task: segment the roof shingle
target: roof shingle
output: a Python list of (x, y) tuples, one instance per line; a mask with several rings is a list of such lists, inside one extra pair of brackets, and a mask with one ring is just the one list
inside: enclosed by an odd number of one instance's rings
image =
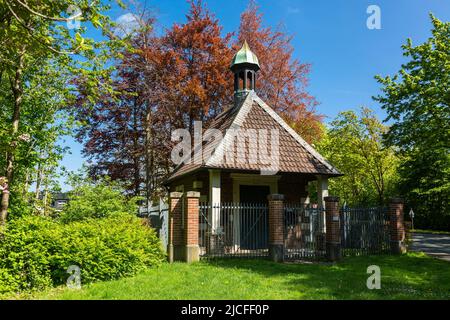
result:
[[(312, 147), (301, 138), (293, 129), (252, 91), (241, 102), (216, 117), (212, 122), (209, 128), (219, 130), (224, 138), (205, 142), (202, 146), (203, 160), (201, 164), (188, 163), (177, 166), (166, 182), (171, 181), (202, 168), (215, 168), (256, 171), (270, 171), (292, 173), (301, 173), (331, 175), (341, 175), (339, 171), (330, 164)], [(242, 130), (256, 130), (267, 129), (267, 146), (242, 137)], [(277, 140), (271, 140), (273, 136), (271, 129), (278, 133), (278, 162), (275, 167), (267, 166), (275, 161), (271, 153), (272, 143)], [(259, 157), (249, 159), (249, 155), (256, 151)], [(240, 137), (236, 138), (236, 131)]]

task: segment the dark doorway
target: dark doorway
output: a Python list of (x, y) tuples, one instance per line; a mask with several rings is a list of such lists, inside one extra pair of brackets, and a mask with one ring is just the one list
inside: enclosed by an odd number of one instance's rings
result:
[(268, 247), (268, 218), (267, 197), (270, 193), (270, 186), (264, 186), (240, 185), (240, 202), (243, 206), (240, 212), (240, 248), (243, 249), (253, 250), (264, 249)]
[(267, 202), (267, 197), (270, 193), (270, 187), (268, 186), (260, 186), (244, 185), (240, 185), (240, 202), (243, 203), (249, 203), (266, 204)]

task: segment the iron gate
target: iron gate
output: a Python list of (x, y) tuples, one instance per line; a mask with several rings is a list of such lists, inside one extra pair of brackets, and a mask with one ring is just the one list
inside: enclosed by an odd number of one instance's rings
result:
[(268, 208), (266, 204), (221, 203), (212, 205), (207, 203), (201, 203), (199, 209), (199, 235), (200, 257), (205, 258), (230, 257), (268, 257)]
[(285, 249), (285, 260), (313, 260), (321, 258), (325, 256), (325, 212), (323, 208), (319, 207), (312, 207), (308, 205), (285, 205), (284, 210), (285, 225), (284, 229)]
[(341, 248), (343, 256), (376, 254), (381, 253), (388, 253), (390, 249), (390, 241), (389, 218), (388, 209), (379, 207), (371, 208), (349, 208), (348, 207), (340, 209), (341, 233)]

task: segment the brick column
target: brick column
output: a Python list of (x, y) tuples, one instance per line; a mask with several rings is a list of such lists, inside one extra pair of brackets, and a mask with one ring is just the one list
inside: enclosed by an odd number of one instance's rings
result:
[(404, 219), (403, 204), (403, 200), (399, 198), (391, 198), (389, 204), (390, 228), (390, 240), (391, 252), (394, 254), (400, 254), (406, 252), (405, 242), (404, 244), (405, 236)]
[(189, 263), (194, 262), (199, 260), (199, 246), (198, 242), (199, 238), (199, 204), (200, 192), (192, 191), (186, 192), (186, 200), (185, 231), (185, 242), (186, 246), (185, 255), (185, 261)]
[(182, 201), (183, 193), (179, 192), (171, 192), (169, 196), (169, 238), (167, 252), (168, 250), (168, 256), (169, 262), (178, 261), (182, 261), (184, 257), (184, 244), (182, 224), (182, 209), (183, 211)]
[(273, 194), (268, 196), (269, 206), (268, 218), (269, 230), (269, 255), (270, 259), (276, 262), (280, 262), (284, 261), (284, 195), (278, 194)]
[(339, 206), (339, 198), (337, 197), (329, 196), (324, 198), (325, 203), (326, 221), (326, 254), (327, 258), (331, 261), (336, 261), (341, 259), (341, 247)]

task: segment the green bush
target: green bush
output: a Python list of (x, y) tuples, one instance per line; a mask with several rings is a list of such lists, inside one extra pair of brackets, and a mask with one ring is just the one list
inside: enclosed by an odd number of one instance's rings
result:
[(75, 221), (80, 221), (84, 219), (94, 218), (117, 217), (127, 215), (135, 215), (138, 211), (137, 198), (128, 198), (122, 193), (120, 188), (107, 181), (95, 183), (86, 183), (75, 188), (75, 190), (70, 193), (70, 200), (63, 210), (62, 214), (60, 216), (60, 220), (65, 223)]
[(49, 250), (54, 239), (53, 234), (49, 231), (57, 232), (56, 224), (49, 219), (29, 216), (12, 220), (8, 223), (6, 228), (3, 232), (0, 244), (0, 294), (9, 291), (19, 291), (31, 289), (41, 289), (51, 285), (51, 272), (49, 266)]
[(165, 259), (159, 241), (154, 230), (144, 225), (141, 219), (130, 216), (112, 217), (101, 219), (90, 219), (66, 224), (43, 217), (29, 216), (12, 221), (7, 224), (0, 241), (0, 294), (42, 289), (51, 286), (64, 284), (69, 276), (66, 269), (71, 265), (77, 265), (81, 270), (81, 284), (102, 280), (109, 280), (132, 275), (149, 266), (157, 266)]

